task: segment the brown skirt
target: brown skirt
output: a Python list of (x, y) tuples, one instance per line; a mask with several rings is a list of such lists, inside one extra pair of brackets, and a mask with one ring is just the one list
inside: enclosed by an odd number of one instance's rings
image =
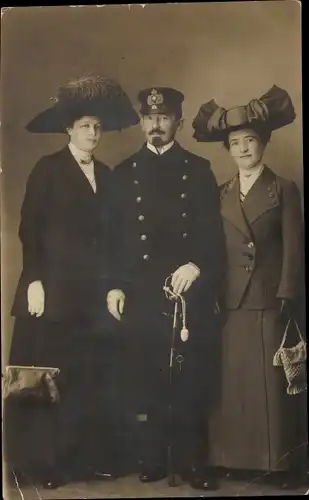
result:
[[(222, 373), (220, 403), (212, 415), (210, 422), (210, 465), (232, 468), (272, 471), (287, 470), (294, 466), (298, 468), (299, 461), (306, 456), (306, 442), (307, 438), (306, 425), (306, 392), (292, 397), (286, 393), (287, 385), (282, 367), (273, 367), (273, 357), (281, 342), (284, 327), (276, 309), (259, 311), (240, 309), (233, 311), (229, 311), (227, 321), (224, 327), (222, 342)], [(292, 344), (295, 339), (289, 339)]]

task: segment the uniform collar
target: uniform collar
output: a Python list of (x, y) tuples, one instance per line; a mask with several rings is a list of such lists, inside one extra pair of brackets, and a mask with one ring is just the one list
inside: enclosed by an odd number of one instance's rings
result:
[(140, 151), (145, 158), (147, 158), (151, 157), (155, 159), (165, 159), (170, 157), (171, 155), (174, 159), (174, 157), (179, 155), (181, 158), (184, 150), (176, 140), (174, 140), (173, 145), (161, 155), (159, 155), (155, 153), (147, 147), (147, 142), (144, 143)]
[(171, 149), (175, 142), (175, 140), (172, 140), (171, 142), (165, 145), (161, 148), (161, 152), (159, 153), (155, 146), (154, 147), (151, 143), (147, 142), (146, 145), (147, 148), (154, 153), (159, 156), (163, 155), (164, 153)]

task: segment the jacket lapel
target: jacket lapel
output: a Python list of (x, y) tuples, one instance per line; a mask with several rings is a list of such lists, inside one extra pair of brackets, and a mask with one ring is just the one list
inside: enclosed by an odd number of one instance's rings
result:
[(251, 224), (266, 212), (278, 206), (280, 202), (277, 190), (275, 174), (265, 165), (263, 171), (246, 196), (243, 203), (243, 207), (248, 223)]
[(93, 197), (95, 194), (88, 180), (71, 153), (67, 146), (63, 151), (63, 159), (64, 167), (70, 177), (70, 184), (75, 191), (80, 193), (87, 197)]
[(239, 176), (237, 175), (222, 188), (221, 202), (221, 213), (224, 218), (230, 222), (241, 232), (248, 238), (251, 239), (251, 233), (242, 209), (240, 201), (240, 187)]
[(94, 159), (94, 171), (96, 183), (96, 195), (94, 198), (101, 203), (102, 198), (108, 197), (110, 193), (111, 179), (112, 172), (110, 169), (95, 158)]

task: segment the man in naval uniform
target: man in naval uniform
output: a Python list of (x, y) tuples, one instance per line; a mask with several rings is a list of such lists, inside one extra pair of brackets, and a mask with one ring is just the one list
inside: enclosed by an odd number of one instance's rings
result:
[(169, 391), (169, 365), (174, 303), (166, 298), (163, 288), (166, 278), (170, 276), (171, 290), (184, 295), (187, 305), (187, 323), (190, 338), (184, 343), (177, 334), (176, 349), (180, 363), (176, 362), (173, 391), (174, 456), (178, 459), (177, 470), (192, 486), (208, 490), (216, 487), (213, 480), (206, 474), (207, 444), (207, 414), (215, 400), (217, 391), (215, 381), (219, 340), (215, 308), (220, 279), (223, 270), (224, 242), (220, 213), (218, 188), (208, 160), (197, 156), (182, 148), (175, 140), (176, 131), (182, 127), (182, 93), (172, 88), (159, 87), (142, 90), (139, 94), (141, 125), (147, 141), (139, 151), (116, 167), (113, 173), (112, 212), (114, 246), (113, 285), (107, 296), (108, 311), (122, 323), (124, 355), (123, 373), (127, 384), (128, 407), (133, 415), (137, 431), (137, 446), (140, 465), (140, 481), (147, 482), (159, 480), (167, 475), (167, 443), (170, 438), (167, 415), (171, 395)]

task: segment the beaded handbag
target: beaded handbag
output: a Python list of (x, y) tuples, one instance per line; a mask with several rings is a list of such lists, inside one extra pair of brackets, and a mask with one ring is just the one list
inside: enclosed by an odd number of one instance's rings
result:
[[(288, 383), (287, 389), (287, 394), (291, 395), (295, 395), (307, 390), (306, 354), (306, 343), (301, 333), (298, 325), (295, 319), (290, 318), (286, 326), (280, 347), (275, 354), (273, 360), (273, 366), (282, 366), (284, 370), (285, 376)], [(299, 342), (295, 346), (287, 348), (284, 345), (286, 341), (291, 322), (293, 322), (296, 328), (299, 338)]]

